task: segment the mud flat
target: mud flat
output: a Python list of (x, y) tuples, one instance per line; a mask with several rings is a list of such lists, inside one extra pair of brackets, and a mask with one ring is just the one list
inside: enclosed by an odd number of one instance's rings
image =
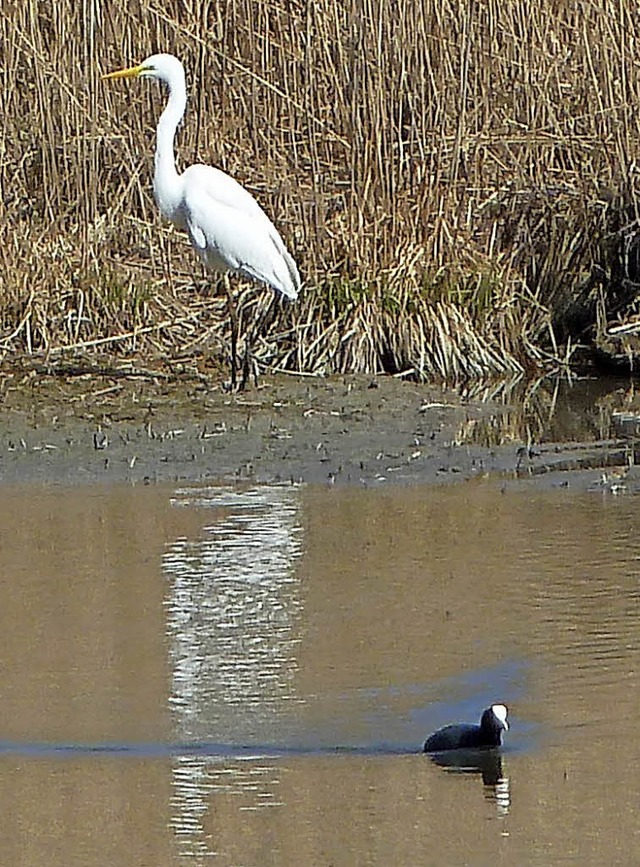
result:
[(202, 380), (84, 375), (66, 378), (56, 377), (5, 378), (0, 416), (0, 483), (41, 482), (58, 484), (183, 481), (348, 484), (375, 486), (394, 484), (442, 484), (489, 476), (506, 485), (527, 485), (600, 490), (615, 494), (637, 488), (633, 440), (592, 438), (584, 442), (542, 442), (531, 445), (511, 436), (488, 446), (482, 432), (510, 408), (495, 403), (466, 401), (451, 392), (391, 378), (346, 376), (329, 379), (271, 378), (244, 393), (232, 396)]

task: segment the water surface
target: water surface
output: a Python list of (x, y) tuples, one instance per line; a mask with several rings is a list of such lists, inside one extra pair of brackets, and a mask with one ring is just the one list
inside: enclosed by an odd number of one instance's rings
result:
[[(1, 640), (0, 787), (4, 864), (156, 865), (209, 863), (255, 865), (632, 863), (637, 849), (640, 741), (637, 713), (639, 644), (637, 625), (640, 499), (599, 493), (502, 491), (499, 485), (477, 483), (438, 489), (365, 490), (303, 487), (223, 487), (5, 488), (0, 519)], [(428, 732), (450, 721), (473, 721), (495, 699), (510, 705), (512, 727), (500, 762), (471, 773), (439, 766), (418, 752)]]

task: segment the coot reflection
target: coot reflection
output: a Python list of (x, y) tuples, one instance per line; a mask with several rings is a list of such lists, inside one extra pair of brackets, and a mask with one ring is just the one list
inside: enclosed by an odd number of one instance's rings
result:
[(462, 749), (439, 752), (430, 755), (431, 760), (437, 765), (451, 771), (466, 774), (480, 774), (485, 786), (496, 786), (503, 778), (503, 771), (502, 758), (498, 749), (480, 748), (478, 749)]

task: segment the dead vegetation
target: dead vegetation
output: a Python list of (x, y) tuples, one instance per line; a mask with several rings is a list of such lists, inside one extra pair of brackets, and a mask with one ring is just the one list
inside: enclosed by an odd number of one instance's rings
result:
[(628, 333), (614, 330), (617, 322), (633, 330), (639, 275), (635, 159), (639, 150), (637, 40), (639, 23), (633, 4), (486, 2), (390, 3), (379, 1), (259, 4), (248, 0), (113, 3), (45, 4), (8, 0), (0, 11), (4, 82), (0, 98), (0, 352), (7, 361), (29, 352), (51, 362), (81, 353), (193, 365), (224, 359), (230, 342), (224, 295), (208, 284), (185, 238), (161, 224), (150, 194), (154, 127), (164, 99), (158, 87), (143, 82), (103, 84), (99, 73), (135, 62), (158, 50), (170, 50), (184, 59), (192, 98), (178, 145), (180, 162), (210, 161), (234, 175), (253, 192), (273, 217), (300, 264), (306, 287), (299, 303), (284, 306), (256, 287), (240, 285), (238, 304), (243, 331), (259, 321), (255, 352), (265, 366), (307, 372), (378, 371), (444, 378), (451, 382), (558, 367), (571, 361), (576, 346), (586, 345), (630, 357)]

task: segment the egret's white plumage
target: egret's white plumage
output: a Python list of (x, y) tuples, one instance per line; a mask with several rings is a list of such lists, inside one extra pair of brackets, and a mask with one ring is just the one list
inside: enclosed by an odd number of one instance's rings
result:
[[(189, 235), (192, 245), (207, 268), (226, 273), (236, 273), (266, 284), (290, 300), (297, 299), (301, 284), (300, 276), (295, 262), (274, 225), (252, 195), (230, 176), (218, 169), (200, 164), (191, 165), (181, 174), (176, 170), (174, 148), (176, 130), (185, 113), (187, 98), (184, 66), (171, 54), (155, 54), (137, 66), (103, 75), (104, 79), (140, 77), (153, 78), (165, 83), (169, 91), (168, 101), (158, 121), (153, 186), (155, 199), (162, 214)], [(225, 279), (231, 322), (231, 385), (236, 386), (237, 319), (230, 289)], [(248, 377), (249, 341), (247, 336), (243, 385)]]
[(181, 175), (176, 171), (174, 151), (175, 133), (186, 109), (187, 97), (184, 68), (177, 58), (169, 54), (156, 54), (146, 59), (140, 65), (105, 75), (106, 79), (133, 77), (153, 78), (164, 82), (169, 90), (169, 100), (158, 122), (153, 187), (155, 199), (162, 214), (177, 226), (188, 233), (192, 244), (207, 268), (224, 272), (234, 272), (267, 284), (291, 300), (296, 300), (300, 287), (300, 276), (295, 262), (274, 225), (252, 195), (231, 177), (219, 169), (200, 164), (189, 166)]

